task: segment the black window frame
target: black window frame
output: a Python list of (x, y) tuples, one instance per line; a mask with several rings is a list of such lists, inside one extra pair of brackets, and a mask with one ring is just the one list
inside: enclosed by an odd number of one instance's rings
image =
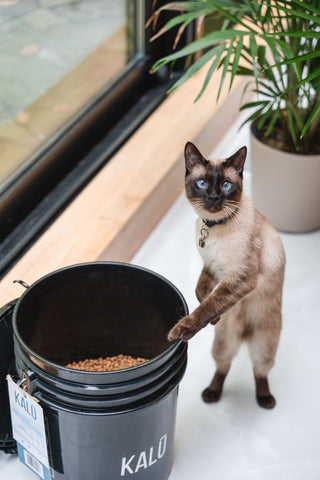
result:
[[(158, 58), (171, 53), (176, 31), (169, 32), (153, 42), (148, 42), (154, 32), (150, 28), (144, 30), (145, 53), (128, 66), (118, 80), (104, 89), (76, 115), (42, 145), (28, 161), (28, 165), (0, 195), (0, 279), (6, 273), (72, 201), (152, 112), (160, 105), (167, 95), (167, 90), (183, 71), (183, 62), (176, 62), (173, 72), (166, 68), (154, 75), (150, 74), (150, 68)], [(144, 25), (151, 15), (153, 0), (144, 0)], [(190, 42), (194, 34), (194, 29), (192, 25), (184, 33), (180, 40), (181, 44)], [(158, 29), (176, 13), (164, 11), (158, 22)], [(165, 0), (158, 0), (157, 8), (168, 2)]]

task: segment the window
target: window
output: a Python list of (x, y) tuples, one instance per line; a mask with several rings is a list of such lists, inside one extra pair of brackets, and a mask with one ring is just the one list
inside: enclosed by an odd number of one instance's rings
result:
[[(0, 274), (4, 274), (11, 265), (56, 217), (165, 97), (167, 89), (174, 79), (165, 71), (158, 75), (150, 75), (149, 70), (156, 59), (170, 52), (175, 32), (151, 43), (147, 40), (153, 32), (145, 29), (145, 24), (151, 13), (153, 0), (7, 0), (0, 2), (0, 158)], [(168, 14), (164, 14), (159, 25), (168, 20)], [(177, 65), (173, 78), (178, 74), (181, 66)], [(158, 0), (157, 7), (167, 2)], [(182, 41), (191, 35), (189, 30)]]
[(20, 0), (15, 2), (0, 2), (0, 10), (3, 20), (0, 26), (0, 34), (4, 40), (0, 43), (1, 58), (0, 83), (0, 132), (1, 146), (0, 182), (10, 181), (26, 163), (33, 153), (52, 135), (86, 105), (103, 88), (113, 82), (128, 64), (142, 52), (143, 46), (135, 43), (134, 2), (131, 2), (131, 9), (127, 12), (125, 0), (116, 1), (108, 0), (91, 0), (49, 1), (37, 2)]

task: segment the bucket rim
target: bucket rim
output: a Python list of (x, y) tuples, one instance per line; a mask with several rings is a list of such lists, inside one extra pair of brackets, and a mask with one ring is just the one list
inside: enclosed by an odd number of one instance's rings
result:
[(42, 276), (30, 285), (23, 293), (14, 306), (12, 319), (13, 331), (14, 335), (24, 350), (31, 354), (30, 359), (37, 359), (36, 366), (43, 370), (40, 365), (44, 363), (53, 369), (58, 369), (73, 376), (75, 382), (78, 375), (89, 374), (93, 377), (101, 378), (107, 374), (110, 379), (120, 373), (126, 373), (140, 371), (156, 363), (158, 364), (163, 358), (171, 355), (179, 346), (183, 341), (179, 339), (172, 342), (171, 345), (158, 355), (154, 357), (146, 362), (136, 366), (112, 371), (107, 371), (99, 372), (84, 370), (73, 369), (56, 363), (46, 359), (35, 352), (23, 340), (19, 332), (17, 324), (17, 314), (21, 304), (30, 291), (49, 278), (62, 273), (73, 269), (90, 267), (95, 266), (107, 266), (111, 265), (115, 267), (119, 267), (137, 270), (158, 278), (172, 288), (180, 299), (185, 312), (188, 314), (188, 306), (184, 297), (180, 291), (172, 282), (162, 275), (152, 270), (142, 266), (133, 264), (126, 262), (104, 261), (93, 261), (73, 264), (55, 270)]

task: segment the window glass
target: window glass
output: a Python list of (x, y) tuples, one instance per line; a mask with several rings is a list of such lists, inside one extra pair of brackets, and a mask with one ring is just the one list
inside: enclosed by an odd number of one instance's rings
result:
[(136, 40), (137, 1), (131, 0), (63, 0), (0, 0), (0, 184), (4, 185), (27, 163), (27, 159), (51, 136), (107, 85), (115, 81), (124, 68), (138, 56), (141, 47)]

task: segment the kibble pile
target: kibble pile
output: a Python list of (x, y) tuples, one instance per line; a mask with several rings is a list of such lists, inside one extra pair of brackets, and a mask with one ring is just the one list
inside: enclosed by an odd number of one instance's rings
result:
[(87, 359), (83, 361), (75, 362), (67, 364), (66, 367), (79, 370), (92, 371), (98, 372), (119, 370), (137, 366), (148, 361), (149, 360), (140, 357), (136, 358), (126, 355), (119, 354), (117, 356), (93, 359)]

